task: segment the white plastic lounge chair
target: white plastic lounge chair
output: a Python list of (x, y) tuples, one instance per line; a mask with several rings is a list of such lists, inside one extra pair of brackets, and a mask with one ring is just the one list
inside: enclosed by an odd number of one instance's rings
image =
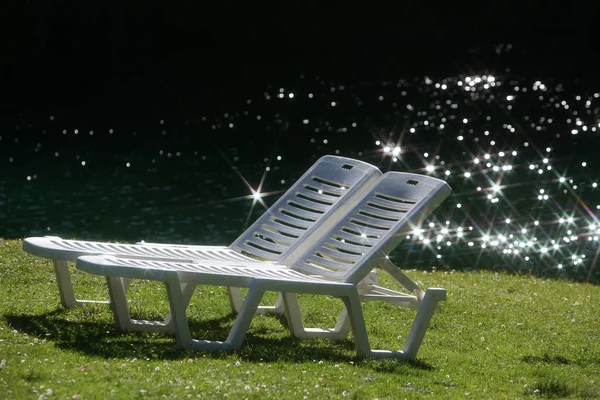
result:
[[(212, 350), (231, 350), (239, 348), (265, 291), (282, 292), (291, 332), (302, 338), (302, 332), (315, 336), (339, 338), (339, 332), (346, 329), (344, 321), (349, 320), (353, 333), (357, 355), (378, 358), (414, 359), (438, 302), (445, 299), (445, 289), (428, 289), (421, 302), (417, 296), (404, 295), (404, 301), (418, 305), (418, 311), (402, 351), (372, 350), (369, 343), (361, 306), (361, 291), (358, 284), (377, 266), (390, 270), (388, 254), (401, 242), (412, 227), (430, 214), (449, 194), (452, 189), (444, 182), (434, 178), (406, 173), (390, 172), (381, 177), (371, 189), (342, 219), (329, 229), (326, 235), (311, 247), (303, 258), (289, 267), (283, 265), (266, 268), (257, 263), (231, 263), (227, 265), (208, 261), (174, 262), (122, 258), (111, 256), (82, 256), (77, 261), (77, 268), (90, 273), (106, 276), (117, 324), (127, 323), (129, 315), (125, 293), (120, 278), (144, 279), (162, 281), (166, 285), (178, 346), (185, 349)], [(246, 287), (249, 291), (228, 337), (224, 342), (192, 339), (187, 321), (185, 285), (203, 284), (223, 286)], [(295, 297), (295, 293), (322, 294), (339, 297), (344, 303), (348, 318), (342, 314), (335, 329), (314, 329), (310, 331), (303, 328)], [(386, 293), (374, 293), (372, 299), (386, 300)]]
[[(145, 243), (129, 244), (106, 243), (74, 240), (65, 240), (58, 237), (32, 237), (24, 239), (23, 248), (25, 252), (53, 260), (62, 306), (69, 308), (88, 303), (106, 303), (105, 301), (79, 300), (75, 298), (68, 262), (74, 262), (79, 256), (88, 255), (111, 254), (139, 258), (205, 260), (224, 262), (241, 262), (278, 261), (297, 249), (301, 254), (317, 239), (313, 235), (320, 225), (328, 226), (335, 223), (382, 173), (376, 167), (364, 162), (337, 156), (324, 156), (317, 161), (284, 195), (237, 239), (229, 246), (194, 246)], [(239, 288), (227, 288), (235, 312), (239, 310), (242, 299)], [(281, 311), (281, 301), (275, 307), (261, 306), (258, 311)], [(130, 282), (126, 280), (122, 283), (127, 287)]]

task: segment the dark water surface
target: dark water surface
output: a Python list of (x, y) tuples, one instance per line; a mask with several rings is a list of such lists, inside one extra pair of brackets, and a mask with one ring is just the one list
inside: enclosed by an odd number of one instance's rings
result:
[(252, 199), (252, 190), (260, 189), (268, 206), (319, 157), (330, 153), (369, 161), (384, 170), (412, 171), (445, 179), (453, 188), (453, 195), (397, 251), (396, 260), (410, 267), (466, 268), (485, 267), (541, 273), (597, 282), (600, 275), (596, 266), (600, 233), (600, 161), (597, 154), (600, 142), (600, 86), (593, 80), (523, 74), (504, 67), (446, 75), (383, 79), (330, 79), (311, 73), (221, 93), (218, 104), (200, 103), (180, 86), (157, 82), (162, 98), (151, 106), (153, 96), (133, 95), (144, 105), (127, 114), (127, 95), (115, 91), (115, 103), (125, 107), (105, 118), (92, 105), (85, 108), (90, 113), (78, 112), (78, 107), (29, 107), (7, 109), (0, 120), (0, 236), (6, 238), (45, 235), (98, 240), (222, 244), (231, 243), (264, 209)]

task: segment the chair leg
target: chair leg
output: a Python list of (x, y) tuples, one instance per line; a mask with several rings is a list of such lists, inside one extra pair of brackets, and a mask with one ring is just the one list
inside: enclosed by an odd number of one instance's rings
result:
[[(109, 289), (110, 303), (115, 319), (117, 329), (127, 331), (152, 332), (172, 333), (176, 329), (176, 325), (170, 316), (164, 321), (137, 320), (131, 318), (126, 292), (126, 288), (129, 282), (124, 282), (122, 278), (107, 276), (107, 284)], [(184, 287), (179, 289), (184, 292)], [(187, 300), (189, 303), (189, 296)]]
[(357, 292), (341, 298), (345, 305), (352, 329), (353, 338), (354, 338), (356, 352), (358, 356), (368, 356), (371, 352), (369, 341), (361, 305), (360, 299)]
[(417, 314), (409, 332), (402, 351), (372, 350), (369, 357), (376, 358), (391, 358), (409, 360), (414, 360), (422, 343), (423, 339), (432, 317), (436, 310), (438, 303), (446, 298), (446, 289), (431, 288), (426, 291), (422, 302), (418, 309)]
[[(227, 287), (227, 291), (230, 303), (231, 308), (233, 313), (239, 313), (241, 309), (244, 300), (242, 296), (240, 288), (231, 287)], [(274, 306), (259, 306), (257, 309), (257, 314), (284, 314), (285, 310), (283, 302), (283, 298), (281, 294), (279, 294)]]
[[(189, 283), (181, 283), (181, 289), (185, 307), (188, 308), (192, 296), (194, 292), (197, 285)], [(170, 311), (168, 315), (162, 324), (172, 327), (172, 329), (175, 329), (174, 321), (172, 317), (172, 313)]]
[(286, 317), (288, 325), (288, 328), (293, 336), (300, 339), (309, 338), (304, 327), (297, 297), (296, 293), (282, 293), (283, 302), (286, 312)]
[(428, 288), (425, 294), (423, 301), (418, 310), (416, 317), (410, 330), (403, 348), (403, 351), (409, 359), (414, 359), (419, 349), (431, 320), (439, 302), (446, 300), (446, 290), (439, 288)]
[(299, 339), (320, 338), (328, 338), (336, 340), (342, 340), (346, 338), (350, 330), (350, 324), (346, 308), (344, 308), (340, 315), (334, 328), (325, 329), (317, 328), (305, 328), (303, 322), (301, 312), (296, 293), (282, 293), (283, 302), (289, 329), (293, 336)]
[(121, 278), (125, 291), (127, 291), (129, 287), (133, 281), (133, 279), (129, 278)]
[(262, 314), (261, 310), (264, 310), (264, 313), (267, 313), (283, 315), (285, 313), (285, 309), (283, 303), (283, 297), (281, 293), (279, 293), (274, 306), (259, 306), (257, 312)]
[(345, 306), (338, 318), (336, 325), (334, 329), (338, 337), (335, 339), (341, 340), (345, 339), (348, 335), (351, 329), (351, 325), (347, 309)]
[(241, 309), (243, 302), (243, 298), (241, 293), (241, 289), (236, 287), (228, 287), (226, 288), (230, 303), (231, 308), (233, 313), (239, 313)]
[(131, 326), (131, 319), (125, 290), (121, 278), (108, 276), (106, 278), (109, 292), (111, 309), (112, 309), (117, 329), (125, 331), (126, 330), (130, 330)]
[(64, 261), (53, 260), (54, 267), (59, 290), (60, 297), (61, 303), (65, 308), (73, 308), (78, 306), (77, 300), (75, 299), (70, 272), (68, 268), (68, 263)]
[(192, 341), (187, 318), (186, 311), (188, 303), (185, 298), (183, 291), (185, 290), (180, 283), (177, 274), (173, 273), (174, 274), (165, 274), (167, 279), (165, 282), (170, 308), (170, 315), (175, 329), (176, 341), (179, 348), (186, 349), (190, 349)]
[(93, 303), (100, 304), (107, 304), (107, 301), (83, 300), (78, 300), (75, 298), (71, 276), (67, 261), (53, 260), (53, 263), (58, 286), (61, 303), (65, 308), (70, 308), (79, 307), (85, 304)]
[(251, 285), (245, 300), (239, 314), (234, 323), (226, 341), (231, 349), (239, 349), (242, 344), (253, 317), (257, 312), (261, 300), (265, 292), (258, 281), (254, 281)]
[(414, 292), (417, 297), (419, 301), (423, 301), (424, 291), (414, 282), (398, 267), (388, 258), (386, 257), (381, 265), (382, 269), (389, 273), (393, 277), (410, 292), (412, 293)]
[[(187, 319), (185, 319), (186, 327), (183, 327), (183, 323), (184, 317), (177, 318), (176, 314), (185, 316), (185, 309), (183, 306), (183, 295), (181, 301), (174, 299), (169, 302), (175, 307), (179, 307), (179, 312), (174, 308), (171, 311), (175, 317), (177, 328), (176, 332), (183, 332), (181, 341), (178, 335), (178, 345), (185, 349), (189, 349), (206, 351), (227, 350), (235, 350), (240, 348), (242, 344), (253, 317), (256, 313), (261, 300), (265, 291), (256, 280), (251, 285), (232, 328), (227, 338), (224, 342), (219, 341), (186, 339), (189, 334), (189, 327), (187, 327)], [(177, 293), (177, 287), (173, 286), (169, 293)]]
[[(171, 310), (164, 321), (136, 320), (130, 318), (129, 307), (126, 292), (131, 280), (124, 278), (107, 278), (111, 300), (111, 304), (115, 318), (117, 328), (121, 330), (133, 331), (170, 333), (175, 332), (177, 328)], [(182, 283), (180, 289), (184, 305), (187, 309), (197, 285), (189, 283)], [(239, 288), (227, 288), (230, 295), (230, 299), (233, 309), (233, 304), (239, 303), (239, 311), (243, 306), (244, 302)], [(256, 312), (261, 313), (259, 306)], [(277, 307), (269, 307), (270, 311)], [(284, 309), (282, 304), (279, 308)], [(234, 300), (231, 300), (233, 296)]]

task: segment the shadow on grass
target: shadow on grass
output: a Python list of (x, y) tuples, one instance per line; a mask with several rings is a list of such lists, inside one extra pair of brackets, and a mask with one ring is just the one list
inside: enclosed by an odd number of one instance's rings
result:
[[(196, 352), (177, 349), (174, 335), (155, 333), (123, 332), (116, 329), (112, 323), (81, 321), (69, 321), (66, 317), (68, 310), (58, 309), (53, 311), (37, 315), (23, 314), (7, 314), (3, 316), (10, 327), (26, 334), (51, 341), (61, 350), (74, 351), (106, 358), (145, 358), (172, 360), (201, 356), (216, 359), (224, 359), (231, 356), (231, 352)], [(349, 339), (338, 341), (323, 339), (300, 340), (293, 337), (287, 332), (285, 337), (263, 337), (273, 335), (273, 331), (267, 328), (258, 328), (247, 334), (241, 349), (236, 351), (237, 357), (250, 362), (289, 362), (293, 363), (326, 361), (335, 362), (354, 362), (380, 372), (394, 373), (408, 368), (430, 371), (434, 370), (433, 366), (421, 361), (375, 360), (358, 359), (354, 354), (354, 342)], [(223, 317), (204, 320), (190, 320), (190, 328), (193, 337), (204, 338), (226, 338), (236, 315), (230, 314)]]
[(550, 376), (543, 376), (538, 378), (538, 380), (531, 385), (531, 388), (525, 391), (526, 395), (533, 395), (540, 397), (551, 399), (570, 397), (586, 399), (600, 398), (600, 389), (592, 384), (592, 382), (579, 383), (577, 384), (570, 382), (565, 378), (561, 378)]
[(542, 355), (533, 355), (533, 354), (522, 357), (521, 361), (526, 363), (533, 364), (545, 364), (568, 365), (576, 365), (582, 367), (588, 367), (591, 365), (600, 365), (600, 359), (597, 359), (589, 357), (582, 356), (577, 356), (571, 359), (561, 355), (554, 355), (546, 353)]

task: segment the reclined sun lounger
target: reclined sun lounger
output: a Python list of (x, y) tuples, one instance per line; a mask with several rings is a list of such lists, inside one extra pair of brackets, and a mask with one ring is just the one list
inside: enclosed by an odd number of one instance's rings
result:
[[(288, 191), (236, 240), (229, 246), (198, 246), (143, 243), (135, 244), (106, 243), (74, 240), (66, 240), (56, 237), (32, 237), (24, 239), (23, 248), (25, 252), (53, 260), (62, 306), (69, 308), (96, 301), (75, 299), (68, 262), (75, 262), (78, 256), (108, 254), (141, 258), (206, 260), (224, 262), (239, 262), (278, 261), (292, 252), (297, 250), (301, 252), (317, 239), (314, 234), (318, 227), (334, 224), (362, 195), (382, 173), (376, 167), (364, 162), (337, 156), (324, 156), (317, 161)], [(242, 300), (239, 288), (228, 288), (233, 308), (237, 311)], [(279, 304), (274, 307), (261, 307), (258, 311), (276, 311), (281, 309)], [(123, 282), (126, 288), (129, 281)]]
[[(113, 256), (82, 256), (77, 261), (77, 268), (90, 273), (106, 276), (117, 325), (126, 328), (136, 324), (145, 325), (145, 330), (151, 330), (155, 321), (134, 321), (130, 319), (126, 294), (121, 278), (129, 278), (162, 281), (166, 286), (178, 346), (185, 349), (214, 350), (230, 350), (239, 348), (265, 291), (282, 292), (290, 329), (297, 337), (346, 337), (348, 321), (352, 328), (357, 354), (377, 358), (391, 358), (414, 359), (438, 302), (445, 299), (445, 289), (428, 289), (423, 298), (391, 291), (378, 293), (371, 287), (361, 288), (360, 283), (377, 265), (401, 280), (405, 279), (389, 262), (389, 254), (404, 238), (407, 232), (431, 213), (452, 191), (445, 182), (434, 178), (406, 173), (390, 172), (382, 176), (345, 216), (336, 222), (293, 263), (286, 266), (286, 259), (265, 269), (262, 264), (254, 262), (169, 261), (142, 259), (131, 259)], [(194, 286), (198, 284), (237, 287), (245, 287), (249, 290), (229, 336), (224, 342), (192, 339), (187, 321), (187, 285)], [(402, 351), (371, 350), (361, 308), (361, 301), (369, 298), (378, 300), (401, 300), (417, 307), (417, 314)], [(323, 294), (339, 297), (344, 303), (348, 315), (341, 315), (334, 329), (308, 329), (303, 326), (296, 299), (296, 293)]]

